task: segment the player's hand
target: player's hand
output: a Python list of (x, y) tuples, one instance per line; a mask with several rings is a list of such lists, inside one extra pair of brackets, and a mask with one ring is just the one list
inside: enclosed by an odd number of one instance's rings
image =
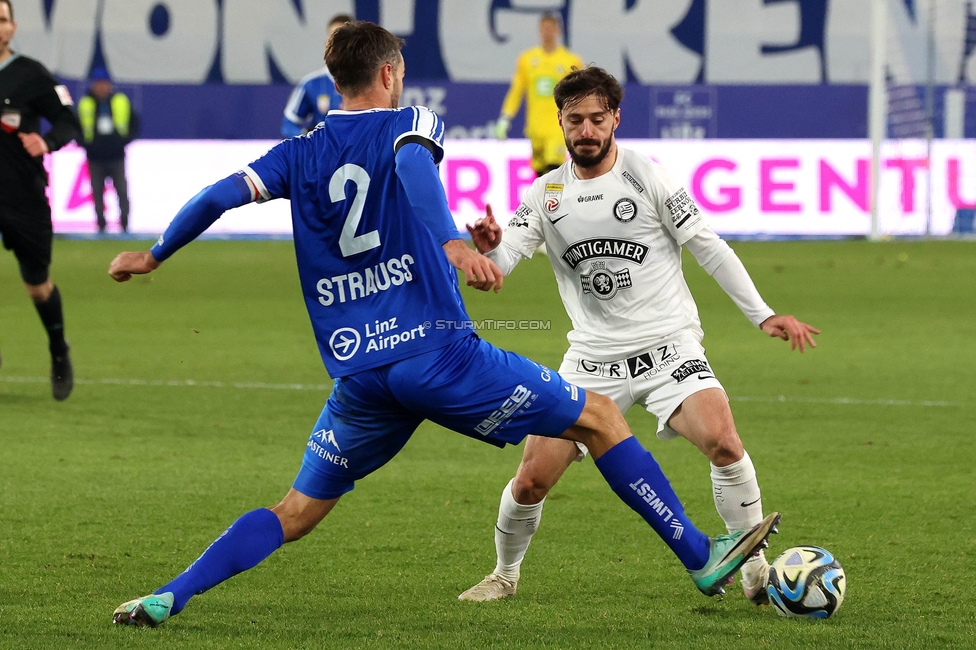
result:
[(498, 118), (495, 124), (495, 137), (499, 140), (506, 140), (508, 136), (508, 132), (511, 124), (510, 118), (503, 115)]
[(481, 255), (467, 246), (463, 240), (455, 239), (444, 244), (443, 247), (450, 263), (456, 268), (462, 271), (465, 276), (466, 284), (479, 290), (486, 291), (493, 288), (496, 293), (502, 288), (504, 277), (500, 269), (489, 259)]
[(797, 320), (793, 315), (774, 315), (765, 320), (759, 327), (770, 336), (791, 342), (791, 350), (798, 349), (803, 354), (806, 344), (815, 349), (816, 345), (813, 335), (820, 334), (820, 330)]
[(29, 156), (36, 157), (49, 153), (49, 148), (45, 140), (38, 133), (25, 133), (21, 132), (17, 134)]
[(151, 272), (159, 267), (162, 263), (155, 259), (149, 251), (142, 252), (123, 252), (116, 256), (111, 263), (108, 272), (111, 277), (118, 282), (124, 282), (129, 280), (133, 275), (146, 274)]
[(486, 253), (496, 248), (501, 241), (502, 235), (502, 230), (494, 218), (490, 204), (486, 206), (486, 216), (476, 221), (473, 227), (469, 225), (466, 226), (469, 233), (475, 246), (480, 253)]

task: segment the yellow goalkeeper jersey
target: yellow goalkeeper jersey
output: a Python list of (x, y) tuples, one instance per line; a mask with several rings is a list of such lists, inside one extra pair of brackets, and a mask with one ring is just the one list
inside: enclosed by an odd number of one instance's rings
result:
[(556, 106), (553, 97), (553, 87), (575, 67), (580, 69), (584, 67), (582, 60), (563, 46), (559, 46), (551, 53), (547, 53), (540, 45), (522, 53), (517, 61), (516, 71), (502, 107), (502, 114), (510, 118), (517, 114), (524, 94), (526, 98), (525, 136), (534, 139), (553, 137), (562, 138), (561, 130), (558, 123)]

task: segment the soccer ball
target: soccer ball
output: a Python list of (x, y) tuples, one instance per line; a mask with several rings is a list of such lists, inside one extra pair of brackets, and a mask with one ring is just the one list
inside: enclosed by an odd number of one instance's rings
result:
[(846, 594), (846, 574), (837, 559), (827, 550), (812, 546), (801, 546), (788, 549), (776, 558), (770, 568), (767, 592), (770, 603), (782, 617), (825, 619), (833, 615), (840, 607)]

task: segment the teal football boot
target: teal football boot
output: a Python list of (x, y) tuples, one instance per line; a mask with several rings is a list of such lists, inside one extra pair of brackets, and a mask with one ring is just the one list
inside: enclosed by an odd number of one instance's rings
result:
[(739, 569), (755, 552), (768, 546), (767, 537), (773, 533), (778, 533), (777, 526), (781, 518), (780, 513), (774, 512), (766, 517), (761, 523), (747, 531), (739, 531), (726, 535), (722, 535), (710, 540), (709, 559), (703, 568), (688, 572), (697, 587), (705, 596), (725, 595), (725, 586)]
[(148, 627), (155, 628), (168, 619), (174, 603), (173, 593), (167, 592), (162, 594), (152, 594), (123, 603), (115, 611), (113, 615), (113, 623), (141, 627)]

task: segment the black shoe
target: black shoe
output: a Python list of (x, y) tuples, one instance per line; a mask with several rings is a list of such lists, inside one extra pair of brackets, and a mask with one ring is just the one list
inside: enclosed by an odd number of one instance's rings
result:
[(58, 355), (52, 354), (52, 369), (51, 373), (52, 393), (55, 400), (59, 401), (63, 401), (68, 398), (72, 391), (73, 387), (73, 370), (69, 353), (70, 348), (66, 347), (64, 351)]

